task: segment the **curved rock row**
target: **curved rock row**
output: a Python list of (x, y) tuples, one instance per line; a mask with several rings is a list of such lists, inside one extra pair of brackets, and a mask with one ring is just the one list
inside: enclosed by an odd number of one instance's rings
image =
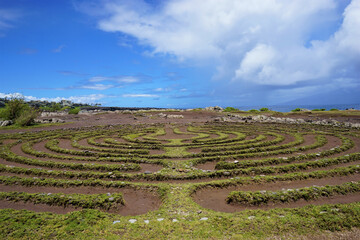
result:
[[(347, 193), (346, 200), (337, 195), (305, 202), (301, 200), (286, 204), (269, 204), (255, 207), (236, 204), (227, 204), (225, 200), (232, 189), (239, 191), (256, 191), (254, 183), (258, 180), (263, 183), (269, 181), (274, 185), (264, 183), (262, 190), (273, 190), (298, 186), (309, 186), (310, 181), (319, 186), (336, 185), (353, 181), (359, 181), (358, 169), (360, 161), (360, 139), (354, 135), (347, 135), (340, 130), (331, 128), (302, 126), (283, 126), (268, 124), (224, 124), (209, 125), (204, 126), (162, 125), (157, 126), (127, 127), (122, 130), (99, 130), (95, 128), (88, 132), (81, 130), (77, 132), (31, 133), (23, 137), (17, 135), (14, 139), (4, 139), (1, 144), (0, 167), (1, 176), (18, 176), (26, 182), (38, 178), (42, 181), (82, 181), (78, 184), (88, 184), (94, 186), (117, 184), (122, 181), (128, 184), (149, 184), (156, 185), (160, 183), (179, 184), (188, 183), (195, 188), (194, 200), (204, 207), (209, 208), (211, 204), (221, 206), (219, 211), (237, 211), (247, 209), (267, 209), (279, 207), (298, 207), (309, 204), (342, 203), (360, 201), (358, 192)], [(40, 192), (40, 187), (24, 187), (23, 192)], [(16, 208), (20, 205), (31, 208), (31, 203), (6, 203)], [(60, 193), (72, 192), (66, 188), (48, 187)], [(11, 187), (0, 184), (1, 191), (9, 192)], [(205, 188), (214, 184), (220, 189)], [(230, 185), (235, 187), (224, 189), (220, 187)], [(120, 192), (124, 189), (114, 188), (114, 192)], [(195, 192), (200, 185), (204, 190)], [(19, 185), (14, 191), (22, 191)], [(217, 195), (212, 199), (205, 195)], [(302, 178), (311, 180), (297, 180)], [(87, 187), (90, 189), (99, 187)]]
[[(230, 163), (233, 162), (250, 161), (254, 160), (255, 161), (259, 161), (270, 158), (286, 158), (288, 157), (301, 155), (313, 153), (320, 153), (323, 151), (329, 150), (334, 148), (337, 147), (341, 146), (341, 140), (336, 137), (332, 136), (326, 136), (327, 142), (323, 145), (321, 147), (307, 150), (303, 151), (297, 151), (291, 154), (282, 154), (267, 156), (263, 156), (248, 158), (235, 158), (235, 160), (233, 160), (225, 159), (225, 161)], [(309, 146), (313, 144), (315, 144), (316, 140), (314, 135), (305, 135), (304, 138), (304, 142), (296, 147), (299, 148)], [(211, 161), (213, 162), (205, 162), (207, 163), (197, 165), (197, 168), (205, 170), (214, 170), (216, 165), (217, 165), (217, 162)], [(285, 165), (288, 163), (284, 163), (282, 164), (277, 164), (280, 165)], [(293, 161), (296, 162), (302, 161), (300, 160), (298, 161)]]
[(285, 191), (290, 190), (295, 190), (300, 188), (317, 186), (336, 185), (347, 183), (353, 181), (360, 181), (360, 174), (350, 176), (346, 176), (318, 179), (301, 180), (295, 181), (270, 183), (266, 184), (254, 184), (234, 187), (222, 188), (207, 188), (199, 190), (192, 196), (195, 202), (199, 204), (200, 206), (217, 211), (230, 212), (234, 212), (253, 209), (261, 209), (265, 210), (275, 208), (294, 208), (312, 204), (314, 205), (329, 204), (348, 203), (360, 201), (360, 192), (348, 194), (346, 196), (342, 195), (337, 195), (329, 197), (320, 197), (317, 199), (307, 201), (303, 199), (296, 201), (285, 203), (272, 203), (255, 206), (236, 204), (229, 204), (225, 201), (232, 191), (277, 191), (281, 190)]
[[(106, 194), (110, 199), (113, 194), (122, 193), (125, 203), (124, 205), (118, 204), (109, 209), (98, 209), (100, 210), (123, 215), (134, 215), (143, 214), (149, 211), (158, 209), (161, 203), (159, 196), (154, 192), (139, 189), (127, 188), (111, 188), (89, 187), (51, 187), (35, 186), (29, 187), (17, 185), (8, 185), (0, 184), (0, 192), (10, 192), (41, 193), (48, 195), (59, 193), (66, 195), (67, 194), (84, 194), (88, 195), (99, 194)], [(29, 202), (7, 202), (3, 200), (0, 200), (0, 209), (6, 208), (23, 209), (38, 211), (60, 213), (65, 213), (82, 209), (81, 207), (63, 206), (52, 206), (45, 204), (36, 204)]]
[[(79, 160), (67, 159), (65, 160), (57, 158), (45, 157), (36, 157), (32, 155), (25, 153), (21, 150), (21, 144), (17, 144), (11, 148), (11, 151), (19, 156), (24, 157), (30, 159), (34, 159), (42, 161), (48, 161), (60, 163), (68, 163), (91, 164), (95, 163), (101, 165), (120, 165), (127, 164), (124, 162), (115, 162), (103, 160), (99, 161), (93, 160), (95, 161)], [(65, 167), (63, 168), (34, 165), (26, 164), (0, 159), (0, 163), (10, 165), (21, 167), (30, 168), (39, 168), (51, 170), (55, 170), (64, 169), (64, 168), (68, 171), (76, 172), (77, 171), (87, 171), (87, 169), (81, 169), (73, 170)], [(141, 163), (140, 166), (140, 170), (125, 170), (128, 172), (136, 173), (155, 172), (159, 171), (163, 166), (153, 164)], [(41, 148), (38, 151), (52, 154), (53, 153), (44, 147), (40, 148), (39, 146), (44, 146), (38, 144), (37, 149)], [(108, 171), (105, 169), (101, 169), (98, 171)], [(70, 155), (65, 155), (66, 156), (72, 156)], [(83, 158), (86, 159), (86, 157)]]

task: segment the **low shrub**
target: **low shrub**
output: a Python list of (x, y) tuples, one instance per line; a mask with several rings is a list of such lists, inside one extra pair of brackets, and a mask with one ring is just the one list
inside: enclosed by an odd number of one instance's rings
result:
[(33, 124), (35, 119), (38, 115), (38, 111), (34, 108), (32, 108), (27, 104), (26, 104), (24, 100), (20, 98), (14, 98), (10, 100), (5, 104), (5, 108), (1, 109), (0, 114), (0, 118), (6, 120), (10, 120), (14, 121), (17, 125), (23, 126), (27, 126)]
[(18, 118), (16, 119), (15, 123), (20, 126), (26, 126), (33, 125), (35, 123), (35, 119), (39, 114), (40, 113), (36, 110), (32, 108), (28, 108), (30, 109), (23, 110)]
[(81, 110), (80, 107), (78, 107), (70, 109), (68, 113), (71, 114), (78, 114), (80, 111)]
[(44, 111), (55, 112), (64, 110), (69, 107), (61, 107), (63, 106), (59, 103), (52, 102), (50, 106), (43, 106), (39, 108)]
[(27, 108), (29, 108), (29, 107), (25, 102), (23, 99), (17, 98), (13, 98), (5, 104), (5, 107), (1, 112), (0, 118), (7, 120), (14, 120), (20, 116), (22, 111)]
[(239, 111), (239, 109), (232, 107), (226, 107), (224, 110), (224, 112), (234, 112)]

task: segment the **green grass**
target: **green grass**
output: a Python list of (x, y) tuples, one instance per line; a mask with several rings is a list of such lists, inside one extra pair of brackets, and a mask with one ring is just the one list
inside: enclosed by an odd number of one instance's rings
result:
[(20, 126), (15, 124), (13, 125), (0, 127), (0, 130), (15, 129), (29, 129), (45, 127), (55, 126), (59, 126), (74, 123), (72, 122), (68, 122), (64, 123), (52, 123), (36, 124), (28, 126)]
[(187, 155), (191, 153), (187, 152), (187, 148), (185, 147), (164, 147), (165, 152), (166, 156), (173, 157), (182, 157)]
[[(216, 212), (204, 209), (200, 213), (197, 205), (184, 195), (186, 187), (180, 188), (174, 185), (167, 189), (168, 199), (160, 210), (137, 216), (124, 216), (109, 214), (96, 210), (83, 210), (61, 215), (46, 213), (36, 213), (24, 210), (14, 210), (8, 209), (0, 210), (0, 238), (5, 239), (116, 239), (249, 239), (270, 238), (275, 236), (312, 234), (327, 230), (334, 231), (348, 230), (354, 227), (360, 227), (360, 203), (335, 205), (311, 206), (294, 209), (275, 209), (267, 211), (254, 210), (241, 212), (232, 214)], [(130, 223), (129, 219), (135, 219), (136, 223)], [(173, 222), (175, 218), (178, 222)], [(203, 218), (208, 220), (199, 220)]]

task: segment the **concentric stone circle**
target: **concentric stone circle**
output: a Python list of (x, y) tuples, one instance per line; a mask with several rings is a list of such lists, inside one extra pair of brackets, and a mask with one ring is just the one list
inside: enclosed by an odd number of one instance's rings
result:
[(234, 212), (246, 209), (266, 209), (282, 207), (299, 207), (311, 204), (344, 203), (356, 202), (360, 200), (359, 187), (360, 138), (359, 131), (329, 126), (259, 123), (218, 123), (198, 124), (172, 124), (124, 125), (9, 134), (5, 134), (0, 136), (1, 204), (2, 208), (23, 208), (38, 211), (35, 205), (43, 206), (45, 210), (60, 213), (86, 208), (93, 208), (124, 215), (135, 215), (158, 209), (166, 199), (158, 194), (163, 188), (172, 189), (176, 186), (184, 186), (187, 192), (186, 197), (199, 204), (199, 208), (213, 209), (217, 211)]

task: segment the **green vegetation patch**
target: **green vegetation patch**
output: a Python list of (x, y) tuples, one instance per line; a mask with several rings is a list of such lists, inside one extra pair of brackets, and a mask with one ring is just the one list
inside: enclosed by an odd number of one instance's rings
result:
[(65, 207), (69, 206), (76, 207), (87, 208), (96, 209), (94, 208), (106, 209), (115, 208), (117, 204), (124, 205), (125, 203), (122, 193), (104, 194), (74, 194), (52, 193), (37, 193), (15, 192), (0, 192), (0, 200), (3, 200), (17, 202), (30, 202), (34, 204), (43, 204), (60, 206)]
[(233, 203), (251, 205), (258, 205), (267, 204), (271, 202), (276, 203), (281, 203), (294, 202), (303, 199), (307, 201), (317, 199), (321, 197), (328, 197), (336, 195), (345, 195), (351, 193), (360, 192), (360, 182), (351, 182), (340, 185), (334, 186), (324, 186), (322, 187), (316, 186), (294, 189), (286, 189), (279, 191), (258, 191), (254, 192), (234, 191), (230, 193), (226, 200), (229, 203)]

